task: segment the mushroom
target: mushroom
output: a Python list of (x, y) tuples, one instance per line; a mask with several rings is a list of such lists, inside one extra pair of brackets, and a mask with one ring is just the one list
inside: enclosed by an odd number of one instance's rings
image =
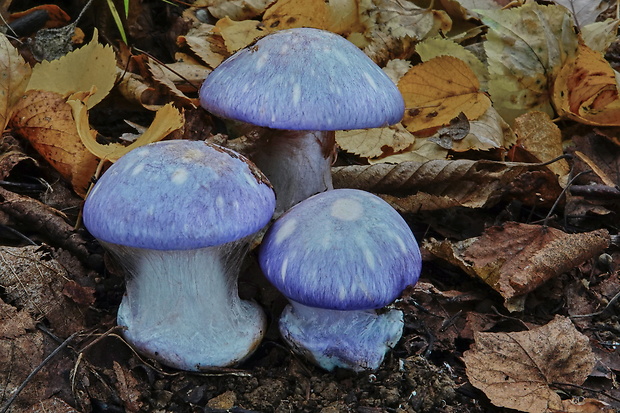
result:
[(265, 315), (254, 302), (240, 300), (237, 290), (237, 279), (241, 260), (247, 251), (252, 235), (268, 223), (275, 208), (275, 196), (265, 177), (244, 157), (230, 150), (204, 142), (175, 140), (150, 144), (130, 151), (107, 170), (93, 188), (85, 202), (83, 216), (85, 226), (101, 243), (127, 272), (126, 292), (120, 305), (117, 318), (118, 325), (125, 327), (124, 336), (138, 351), (172, 367), (196, 371), (207, 368), (233, 365), (245, 359), (258, 345), (265, 329)]
[(333, 188), (330, 170), (335, 151), (335, 130), (373, 128), (394, 124), (400, 121), (404, 113), (404, 101), (397, 87), (381, 69), (357, 47), (342, 37), (330, 32), (309, 28), (295, 28), (272, 33), (232, 55), (208, 75), (200, 90), (201, 105), (210, 112), (218, 116), (267, 128), (255, 152), (250, 157), (269, 179), (277, 193), (277, 211), (281, 212), (309, 196)]
[(259, 251), (259, 263), (266, 277), (290, 302), (281, 315), (279, 325), (282, 336), (295, 351), (307, 357), (321, 367), (330, 371), (337, 367), (358, 371), (378, 369), (388, 349), (394, 347), (403, 334), (403, 313), (396, 309), (377, 311), (397, 299), (406, 287), (417, 283), (421, 269), (421, 257), (415, 238), (403, 218), (383, 200), (373, 194), (353, 189), (335, 189), (311, 197), (293, 207), (276, 220), (265, 236)]

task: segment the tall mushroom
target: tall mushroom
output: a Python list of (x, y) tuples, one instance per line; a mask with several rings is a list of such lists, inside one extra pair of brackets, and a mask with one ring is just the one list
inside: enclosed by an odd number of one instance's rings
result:
[(118, 312), (117, 323), (125, 328), (124, 337), (139, 351), (167, 365), (186, 370), (200, 370), (214, 366), (228, 366), (243, 360), (257, 347), (265, 327), (265, 319), (261, 309), (253, 302), (240, 300), (237, 291), (237, 278), (241, 260), (248, 248), (252, 235), (269, 222), (275, 208), (274, 193), (263, 175), (241, 155), (221, 147), (198, 141), (168, 141), (151, 144), (132, 150), (108, 169), (96, 184), (86, 200), (83, 214), (85, 226), (128, 272), (126, 291)]
[(300, 28), (279, 31), (266, 36), (231, 56), (208, 75), (200, 90), (201, 105), (215, 115), (268, 128), (255, 154), (249, 156), (272, 182), (277, 195), (277, 210), (282, 211), (312, 195), (333, 188), (330, 171), (335, 149), (334, 131), (339, 130), (381, 127), (399, 122), (404, 114), (404, 102), (399, 90), (383, 71), (357, 47), (340, 36), (330, 32), (308, 28)]
[(259, 263), (267, 278), (292, 303), (283, 310), (279, 325), (282, 336), (294, 349), (328, 371), (338, 367), (359, 371), (378, 368), (388, 350), (398, 342), (403, 332), (403, 313), (394, 309), (379, 313), (375, 311), (391, 303), (409, 286), (417, 283), (421, 268), (421, 257), (416, 241), (409, 227), (400, 215), (384, 201), (375, 195), (355, 189), (337, 189), (313, 196), (293, 207), (276, 220), (265, 236), (259, 252)]

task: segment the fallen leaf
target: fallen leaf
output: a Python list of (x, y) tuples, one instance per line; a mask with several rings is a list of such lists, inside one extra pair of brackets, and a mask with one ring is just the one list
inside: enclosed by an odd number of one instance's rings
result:
[(16, 49), (12, 45), (4, 34), (0, 34), (0, 125), (2, 132), (6, 128), (12, 113), (14, 105), (23, 94), (25, 90), (31, 75), (31, 68), (24, 60)]
[(530, 110), (537, 110), (553, 115), (553, 110), (550, 103), (550, 86), (563, 64), (576, 54), (577, 44), (577, 36), (573, 28), (574, 24), (570, 14), (564, 7), (555, 5), (542, 6), (534, 2), (530, 2), (523, 6), (505, 10), (480, 10), (481, 19), (489, 27), (485, 46), (490, 74), (489, 90), (494, 106), (503, 118), (510, 123), (518, 116)]
[(366, 158), (371, 158), (383, 155), (387, 152), (398, 152), (413, 144), (415, 140), (415, 136), (410, 133), (400, 123), (389, 127), (358, 130), (340, 131), (336, 131), (336, 141), (343, 150), (359, 155)]
[(94, 86), (97, 91), (88, 99), (88, 107), (91, 108), (102, 100), (110, 91), (116, 79), (116, 59), (113, 49), (109, 46), (104, 46), (98, 42), (97, 30), (95, 29), (91, 42), (79, 49), (69, 53), (59, 59), (51, 61), (44, 61), (34, 66), (27, 90), (38, 90), (55, 92), (63, 96), (78, 92), (90, 91)]
[[(207, 0), (205, 5), (210, 13), (217, 19), (228, 17), (233, 20), (239, 21), (253, 18), (258, 16), (264, 12), (268, 5), (274, 2), (276, 0)], [(194, 4), (194, 6), (199, 6), (199, 4)]]
[(221, 35), (215, 33), (215, 26), (204, 24), (190, 29), (186, 35), (177, 37), (180, 45), (185, 45), (201, 60), (211, 69), (215, 68), (231, 54), (228, 51)]
[(439, 34), (441, 32), (446, 33), (451, 30), (452, 22), (448, 15), (443, 11), (417, 6), (413, 2), (409, 2), (390, 0), (375, 0), (361, 6), (360, 14), (368, 15), (380, 31), (387, 33), (398, 38), (409, 37), (413, 39), (419, 40)]
[(88, 122), (88, 115), (85, 104), (78, 100), (71, 100), (67, 102), (71, 109), (77, 125), (77, 133), (81, 142), (87, 150), (99, 159), (114, 162), (131, 150), (144, 145), (164, 139), (169, 134), (183, 126), (183, 115), (170, 103), (158, 110), (153, 121), (147, 130), (131, 144), (126, 146), (118, 143), (112, 143), (105, 145), (98, 143), (96, 139), (97, 132), (91, 129)]
[(29, 90), (15, 106), (15, 111), (10, 123), (15, 132), (29, 141), (35, 150), (49, 162), (63, 177), (69, 181), (77, 194), (84, 196), (97, 165), (97, 159), (83, 145), (80, 140), (73, 117), (71, 108), (62, 96), (54, 92), (47, 91)]
[(413, 67), (399, 80), (398, 87), (404, 97), (406, 109), (403, 123), (410, 132), (414, 133), (448, 125), (451, 120), (463, 112), (468, 120), (473, 120), (484, 114), (491, 104), (489, 98), (479, 90), (480, 85), (476, 76), (465, 62), (453, 57), (441, 56)]
[(267, 9), (263, 17), (262, 23), (269, 29), (274, 30), (279, 30), (302, 27), (311, 27), (326, 30), (328, 29), (329, 13), (329, 6), (322, 0), (309, 0), (302, 2), (294, 0), (278, 0)]
[[(172, 95), (174, 102), (183, 107), (190, 107), (195, 108), (193, 100), (180, 90), (175, 83), (175, 81), (182, 83), (186, 82), (178, 75), (182, 74), (176, 69), (189, 69), (185, 66), (179, 66), (179, 64), (171, 64), (163, 65), (149, 58), (147, 65), (153, 81), (167, 89)], [(195, 65), (194, 70), (194, 74), (197, 76), (203, 75), (199, 79), (196, 85), (200, 85), (210, 71), (207, 67)], [(196, 89), (190, 88), (191, 92), (195, 92)]]
[(605, 11), (607, 5), (600, 0), (555, 0), (555, 3), (563, 6), (570, 11), (574, 18), (577, 27), (581, 28), (596, 21), (599, 15)]
[(352, 165), (332, 168), (334, 187), (341, 188), (354, 188), (376, 193), (391, 194), (414, 194), (419, 197), (426, 195), (450, 200), (452, 204), (473, 208), (489, 207), (499, 201), (507, 185), (528, 170), (547, 170), (544, 166), (527, 163), (498, 162), (485, 160), (477, 161), (460, 159), (462, 160), (436, 160), (424, 162), (404, 162), (397, 164)]
[(581, 34), (584, 44), (593, 50), (603, 53), (605, 53), (616, 38), (616, 35), (620, 20), (616, 19), (607, 19), (604, 21), (592, 23), (582, 28)]
[[(557, 158), (563, 154), (562, 139), (562, 134), (559, 128), (552, 121), (546, 113), (533, 111), (520, 116), (515, 120), (514, 129), (517, 136), (517, 143), (531, 154), (534, 155), (538, 162), (547, 162)], [(561, 159), (548, 165), (549, 169), (558, 175), (561, 186), (565, 187), (568, 181), (568, 177), (570, 170), (567, 160)]]
[(487, 67), (474, 53), (452, 40), (442, 37), (432, 37), (424, 40), (417, 44), (415, 50), (423, 61), (428, 61), (436, 57), (443, 56), (451, 56), (464, 61), (475, 74), (480, 83), (480, 89), (486, 90), (489, 77), (489, 72)]
[(551, 387), (558, 383), (580, 386), (584, 382), (594, 367), (596, 361), (587, 337), (576, 330), (569, 318), (557, 316), (545, 326), (522, 332), (502, 333), (491, 333), (479, 332), (475, 333), (475, 343), (463, 356), (466, 367), (466, 372), (471, 384), (483, 391), (494, 405), (531, 413), (542, 413), (556, 410), (561, 411), (563, 407), (561, 398)]
[(227, 17), (225, 17), (217, 22), (215, 26), (216, 28), (215, 32), (221, 35), (228, 51), (231, 54), (247, 46), (253, 42), (258, 38), (270, 33), (264, 30), (263, 31), (261, 22), (253, 20), (234, 21)]
[(8, 18), (9, 23), (14, 21), (17, 19), (22, 18), (32, 13), (40, 10), (44, 10), (47, 14), (48, 18), (46, 20), (44, 27), (47, 28), (56, 28), (65, 26), (71, 22), (71, 17), (63, 10), (59, 6), (51, 4), (47, 4), (39, 6), (33, 7), (21, 12), (12, 13)]
[(585, 233), (569, 234), (554, 228), (509, 222), (501, 226), (490, 227), (481, 236), (463, 241), (452, 242), (446, 241), (430, 241), (424, 247), (435, 256), (446, 260), (470, 275), (481, 279), (501, 295), (505, 300), (505, 306), (511, 311), (521, 310), (519, 298), (541, 286), (545, 282), (597, 255), (610, 245), (610, 235), (605, 229)]
[(618, 86), (614, 70), (599, 52), (593, 51), (584, 45), (580, 45), (577, 56), (563, 67), (554, 83), (553, 102), (560, 115), (585, 124), (601, 126), (620, 126), (620, 101), (618, 93)]
[(487, 150), (501, 148), (508, 148), (516, 142), (516, 138), (515, 134), (507, 123), (506, 123), (492, 105), (483, 115), (476, 119), (469, 121), (469, 132), (463, 139), (453, 142), (451, 150), (455, 152), (462, 152), (470, 150)]
[(608, 404), (599, 400), (588, 398), (583, 399), (579, 398), (575, 398), (567, 400), (562, 400), (562, 406), (561, 413), (613, 413), (618, 411)]
[(412, 65), (409, 61), (401, 59), (392, 59), (387, 62), (383, 70), (396, 85), (400, 79), (411, 69)]
[(143, 404), (140, 400), (142, 397), (142, 392), (139, 388), (139, 383), (129, 370), (114, 361), (113, 364), (113, 368), (116, 379), (114, 383), (118, 396), (122, 400), (124, 408), (127, 412), (134, 413), (140, 411)]

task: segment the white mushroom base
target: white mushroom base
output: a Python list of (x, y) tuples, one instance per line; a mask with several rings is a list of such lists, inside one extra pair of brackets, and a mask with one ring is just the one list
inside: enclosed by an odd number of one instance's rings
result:
[(172, 367), (184, 370), (197, 371), (206, 370), (210, 367), (222, 367), (236, 364), (244, 360), (256, 349), (262, 338), (266, 327), (265, 315), (257, 304), (239, 299), (237, 291), (237, 276), (241, 258), (243, 254), (234, 242), (224, 246), (182, 251), (160, 251), (123, 247), (105, 242), (106, 248), (111, 251), (130, 273), (127, 283), (127, 291), (118, 310), (117, 324), (126, 328), (123, 334), (127, 341), (139, 352)]
[(324, 369), (331, 371), (337, 367), (353, 370), (358, 372), (366, 370), (375, 370), (380, 366), (387, 352), (396, 345), (402, 336), (404, 324), (403, 313), (399, 310), (391, 310), (382, 314), (378, 314), (373, 310), (342, 311), (309, 307), (292, 301), (290, 305), (285, 308), (280, 319), (280, 331), (284, 339), (290, 344), (294, 351), (306, 357)]

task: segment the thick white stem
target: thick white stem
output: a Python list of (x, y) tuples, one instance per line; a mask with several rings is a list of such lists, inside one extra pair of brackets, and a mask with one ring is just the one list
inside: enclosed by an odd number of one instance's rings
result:
[(375, 310), (364, 310), (344, 311), (309, 307), (291, 300), (291, 305), (286, 307), (280, 319), (280, 330), (282, 335), (295, 351), (307, 357), (321, 367), (330, 371), (337, 367), (358, 371), (371, 370), (377, 369), (382, 362), (387, 351), (394, 347), (401, 338), (404, 326), (403, 313), (399, 310), (391, 310), (379, 315)]
[(296, 204), (313, 195), (333, 188), (330, 168), (333, 161), (335, 144), (333, 131), (303, 131), (267, 130), (262, 137), (261, 141), (251, 159), (268, 178), (273, 186), (277, 196), (276, 214), (284, 212)]
[(119, 309), (117, 320), (119, 325), (125, 327), (124, 336), (137, 350), (167, 365), (181, 369), (198, 371), (210, 367), (219, 367), (233, 365), (243, 360), (258, 346), (265, 328), (265, 318), (263, 312), (256, 304), (239, 299), (237, 291), (237, 280), (240, 262), (247, 248), (247, 239), (240, 243), (231, 243), (220, 246), (194, 250), (160, 251), (126, 247), (107, 243), (103, 244), (128, 271), (126, 292)]

